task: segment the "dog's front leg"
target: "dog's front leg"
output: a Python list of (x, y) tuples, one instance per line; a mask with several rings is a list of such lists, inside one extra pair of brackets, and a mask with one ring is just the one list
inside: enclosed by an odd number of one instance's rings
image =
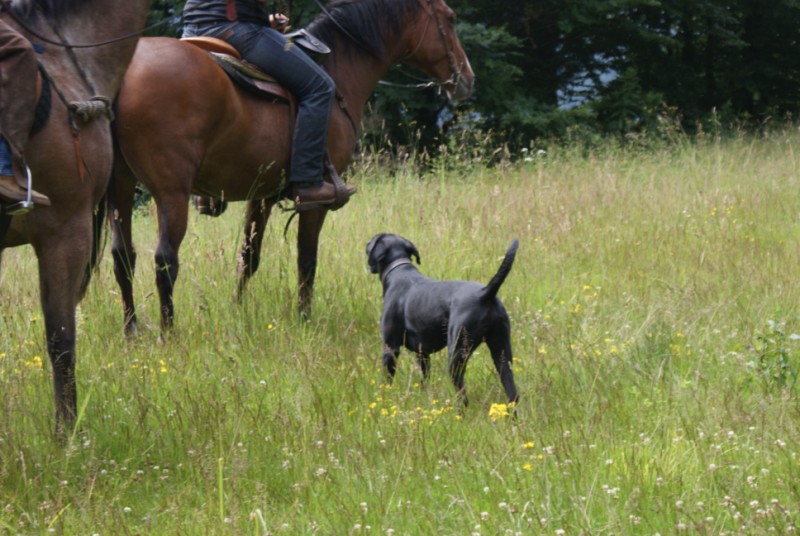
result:
[(420, 344), (420, 347), (417, 351), (417, 358), (423, 377), (423, 383), (426, 383), (429, 377), (430, 369), (430, 358), (429, 354), (423, 351)]

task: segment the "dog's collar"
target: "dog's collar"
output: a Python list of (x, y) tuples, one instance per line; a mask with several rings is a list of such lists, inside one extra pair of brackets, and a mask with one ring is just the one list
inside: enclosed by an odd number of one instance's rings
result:
[(386, 278), (390, 272), (400, 266), (408, 264), (412, 264), (411, 260), (407, 258), (401, 258), (396, 260), (391, 263), (381, 272), (380, 277), (382, 283), (384, 283)]

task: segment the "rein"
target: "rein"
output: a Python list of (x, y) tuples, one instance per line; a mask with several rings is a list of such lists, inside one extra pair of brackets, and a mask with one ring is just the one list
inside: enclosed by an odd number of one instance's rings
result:
[(346, 37), (364, 51), (377, 59), (382, 60), (377, 54), (368, 47), (360, 40), (355, 37), (348, 31), (335, 19), (327, 8), (323, 4), (320, 0), (315, 0), (315, 2), (320, 9)]
[(344, 95), (337, 89), (335, 93), (335, 98), (340, 109), (344, 114), (348, 120), (356, 137), (358, 137), (358, 127), (350, 111), (347, 107)]
[(406, 84), (389, 82), (382, 80), (377, 83), (387, 87), (394, 87), (408, 89), (422, 90), (434, 87), (440, 89), (444, 86), (451, 84), (457, 86), (461, 78), (461, 70), (456, 64), (454, 54), (452, 50), (448, 45), (447, 32), (440, 20), (433, 5), (433, 0), (426, 0), (430, 9), (428, 13), (429, 17), (423, 32), (416, 46), (400, 59), (404, 59), (413, 56), (420, 48), (426, 36), (431, 20), (435, 20), (442, 42), (448, 60), (448, 64), (451, 74), (449, 78), (443, 81), (422, 78), (403, 71), (398, 68), (398, 72), (411, 79), (420, 81), (415, 84), (410, 83)]
[[(434, 87), (440, 88), (449, 84), (457, 86), (461, 78), (461, 71), (456, 64), (453, 51), (448, 45), (447, 33), (438, 16), (433, 5), (433, 0), (426, 0), (430, 9), (425, 28), (416, 46), (407, 53), (402, 59), (408, 58), (418, 51), (426, 36), (431, 20), (435, 20), (448, 60), (451, 76), (443, 81), (425, 80), (402, 71), (398, 71), (407, 77), (422, 81), (417, 84), (399, 84), (381, 80), (377, 83), (383, 86), (422, 90)], [(343, 27), (333, 16), (320, 0), (314, 0), (320, 9), (347, 38), (357, 46), (372, 56), (381, 59), (359, 39), (354, 36)]]
[(138, 36), (150, 29), (168, 22), (168, 18), (137, 31), (107, 40), (88, 44), (75, 44), (69, 43), (55, 25), (50, 21), (50, 28), (59, 40), (57, 41), (44, 36), (30, 27), (20, 16), (12, 10), (8, 0), (0, 0), (0, 5), (22, 29), (44, 43), (65, 49), (70, 60), (84, 85), (93, 96), (87, 101), (70, 102), (42, 64), (40, 70), (47, 84), (54, 88), (57, 95), (68, 111), (68, 121), (72, 136), (78, 170), (79, 179), (83, 182), (87, 169), (81, 150), (80, 129), (77, 118), (85, 123), (97, 118), (104, 117), (111, 121), (113, 117), (110, 98), (98, 95), (86, 72), (82, 67), (75, 53), (75, 48), (94, 48), (127, 40)]
[(20, 27), (27, 32), (44, 43), (69, 49), (72, 48), (93, 48), (112, 44), (130, 39), (138, 36), (149, 30), (168, 23), (170, 19), (165, 18), (138, 31), (128, 33), (118, 37), (93, 43), (75, 44), (69, 43), (62, 40), (61, 42), (47, 38), (31, 28), (27, 23), (12, 10), (8, 0), (0, 0), (0, 4), (5, 10)]

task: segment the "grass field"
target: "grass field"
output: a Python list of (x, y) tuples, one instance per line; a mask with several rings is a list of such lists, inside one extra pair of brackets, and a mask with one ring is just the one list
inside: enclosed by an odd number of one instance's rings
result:
[[(346, 208), (330, 216), (323, 233), (312, 320), (304, 324), (295, 311), (295, 246), (280, 235), (287, 216), (276, 213), (265, 240), (265, 258), (241, 305), (232, 301), (243, 207), (235, 204), (217, 221), (192, 214), (176, 291), (176, 329), (161, 343), (152, 262), (156, 225), (146, 209), (137, 214), (139, 336), (129, 341), (122, 336), (122, 310), (107, 251), (79, 312), (78, 362), (80, 426), (65, 448), (53, 442), (52, 390), (35, 279), (36, 264), (30, 247), (5, 251), (0, 272), (0, 405), (0, 533), (125, 534), (525, 535), (530, 534), (752, 534), (793, 532), (800, 521), (800, 407), (795, 380), (800, 367), (800, 197), (799, 132), (787, 130), (764, 136), (681, 143), (658, 149), (551, 150), (528, 161), (489, 170), (458, 156), (421, 178), (403, 170), (393, 175), (366, 162), (350, 174), (360, 191)], [(466, 373), (471, 406), (460, 412), (441, 352), (434, 356), (431, 381), (423, 387), (413, 356), (403, 353), (394, 385), (385, 385), (380, 364), (380, 282), (367, 269), (364, 248), (369, 238), (382, 231), (401, 233), (418, 246), (425, 275), (488, 282), (513, 237), (521, 239), (515, 266), (499, 294), (511, 314), (516, 380), (522, 395), (516, 420), (503, 415), (503, 392), (485, 347), (474, 354)]]

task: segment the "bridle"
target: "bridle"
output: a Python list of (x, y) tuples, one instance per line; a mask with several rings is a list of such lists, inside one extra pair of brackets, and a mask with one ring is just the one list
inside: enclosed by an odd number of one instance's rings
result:
[[(405, 77), (420, 81), (415, 84), (399, 84), (381, 80), (379, 84), (386, 86), (420, 90), (435, 87), (440, 89), (446, 85), (458, 86), (462, 77), (461, 68), (457, 66), (454, 52), (449, 45), (447, 30), (442, 23), (434, 7), (434, 0), (426, 0), (429, 8), (426, 24), (421, 36), (415, 47), (411, 48), (401, 59), (405, 59), (414, 55), (421, 47), (426, 37), (431, 21), (435, 20), (447, 57), (451, 76), (443, 81), (424, 79), (398, 69)], [(372, 56), (377, 57), (375, 53), (359, 39), (346, 30), (332, 15), (320, 0), (314, 0), (318, 7), (348, 39), (360, 48)]]
[(437, 12), (434, 6), (434, 0), (427, 0), (429, 9), (428, 16), (425, 27), (416, 46), (409, 50), (401, 59), (405, 59), (413, 56), (421, 47), (426, 37), (431, 21), (435, 20), (438, 31), (447, 57), (449, 69), (451, 73), (450, 77), (443, 81), (434, 80), (421, 78), (406, 72), (398, 68), (397, 70), (406, 77), (420, 81), (416, 84), (401, 84), (384, 81), (379, 82), (381, 85), (421, 90), (435, 87), (441, 90), (444, 86), (451, 85), (456, 88), (462, 79), (462, 70), (457, 64), (454, 51), (449, 45), (448, 33)]

